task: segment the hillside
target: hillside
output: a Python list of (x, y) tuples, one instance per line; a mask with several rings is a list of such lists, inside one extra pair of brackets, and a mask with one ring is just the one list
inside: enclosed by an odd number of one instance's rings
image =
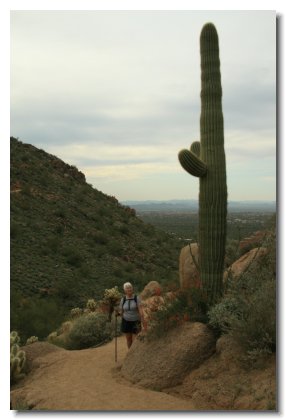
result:
[[(178, 259), (181, 242), (137, 218), (135, 210), (119, 203), (115, 197), (108, 196), (86, 183), (85, 176), (73, 166), (67, 164), (54, 156), (11, 137), (11, 302), (11, 327), (20, 330), (25, 337), (23, 324), (26, 318), (30, 320), (34, 312), (48, 304), (49, 318), (52, 312), (62, 318), (70, 308), (84, 305), (89, 298), (100, 299), (105, 289), (116, 285), (120, 288), (125, 281), (131, 281), (139, 292), (151, 280), (158, 279), (167, 287), (178, 283)], [(38, 322), (48, 322), (43, 314), (37, 314)], [(23, 316), (26, 308), (27, 317)]]

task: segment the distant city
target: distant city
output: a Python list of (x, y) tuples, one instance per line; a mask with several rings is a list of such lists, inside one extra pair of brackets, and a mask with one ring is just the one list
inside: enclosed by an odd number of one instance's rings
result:
[[(189, 200), (148, 200), (140, 201), (132, 200), (122, 201), (122, 204), (134, 208), (138, 212), (159, 212), (182, 213), (188, 211), (198, 211), (198, 200), (191, 199)], [(228, 201), (228, 212), (269, 212), (271, 213), (276, 212), (276, 201), (270, 201), (247, 200), (243, 201)]]

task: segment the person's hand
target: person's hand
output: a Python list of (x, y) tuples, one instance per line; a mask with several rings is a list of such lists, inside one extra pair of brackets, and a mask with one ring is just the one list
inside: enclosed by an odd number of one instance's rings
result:
[(141, 321), (143, 331), (146, 331), (147, 329), (147, 324), (146, 320), (142, 320), (142, 323)]

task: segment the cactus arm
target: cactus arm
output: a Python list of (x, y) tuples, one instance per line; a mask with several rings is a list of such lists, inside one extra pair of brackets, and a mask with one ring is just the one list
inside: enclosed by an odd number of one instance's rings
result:
[(197, 157), (200, 157), (200, 142), (198, 141), (194, 141), (196, 142), (193, 142), (190, 149), (192, 153), (193, 152)]
[(189, 173), (194, 176), (197, 177), (202, 177), (206, 174), (207, 170), (207, 168), (204, 162), (195, 154), (193, 152), (186, 149), (184, 149), (179, 152), (178, 157), (182, 167)]

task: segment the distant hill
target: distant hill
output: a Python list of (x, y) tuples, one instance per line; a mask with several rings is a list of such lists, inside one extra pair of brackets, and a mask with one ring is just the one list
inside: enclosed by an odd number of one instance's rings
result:
[[(190, 200), (168, 200), (164, 201), (156, 200), (134, 201), (122, 201), (122, 205), (127, 205), (134, 209), (138, 212), (167, 212), (182, 213), (188, 211), (198, 211), (198, 200), (192, 199)], [(228, 212), (270, 212), (272, 213), (276, 211), (276, 201), (228, 201)]]
[(15, 138), (11, 138), (11, 298), (11, 312), (15, 314), (26, 299), (54, 299), (60, 307), (66, 309), (85, 304), (88, 298), (101, 299), (105, 289), (117, 285), (120, 289), (125, 281), (131, 281), (139, 292), (151, 280), (155, 279), (165, 284), (178, 282), (178, 260), (181, 242), (170, 235), (137, 218), (135, 210), (118, 202), (117, 198), (109, 196), (87, 184), (83, 173), (54, 156), (29, 144), (25, 144)]

